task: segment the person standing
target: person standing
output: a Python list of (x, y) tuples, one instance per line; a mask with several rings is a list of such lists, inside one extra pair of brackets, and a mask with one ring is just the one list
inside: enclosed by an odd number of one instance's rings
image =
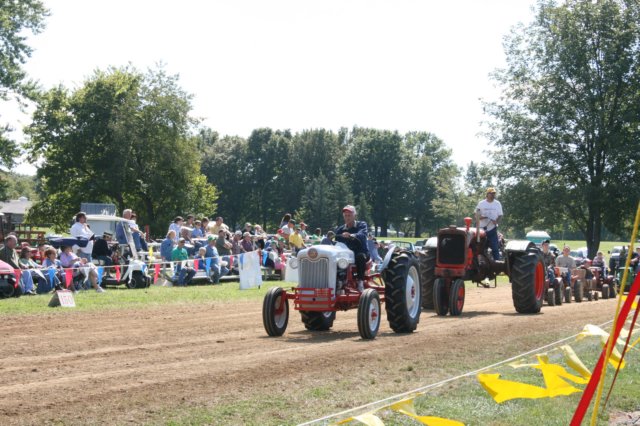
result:
[(488, 242), (491, 249), (494, 260), (500, 260), (500, 256), (498, 240), (498, 227), (503, 216), (503, 212), (501, 204), (496, 198), (496, 191), (492, 186), (486, 190), (486, 198), (478, 203), (476, 210), (476, 223), (478, 223), (481, 228), (485, 230)]
[(342, 210), (343, 218), (345, 223), (335, 230), (335, 235), (336, 241), (346, 244), (348, 248), (354, 252), (357, 277), (357, 287), (359, 291), (364, 291), (364, 283), (366, 264), (370, 258), (367, 246), (367, 241), (368, 227), (366, 222), (356, 220), (356, 211), (355, 207), (351, 205), (347, 205)]

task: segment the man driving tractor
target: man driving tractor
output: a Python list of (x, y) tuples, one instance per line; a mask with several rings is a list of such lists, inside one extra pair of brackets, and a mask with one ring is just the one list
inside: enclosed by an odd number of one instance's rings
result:
[(344, 220), (345, 224), (338, 227), (335, 231), (336, 241), (344, 243), (350, 250), (354, 252), (357, 276), (357, 287), (359, 291), (364, 291), (364, 281), (366, 264), (370, 258), (367, 246), (367, 236), (368, 230), (367, 223), (363, 221), (356, 221), (356, 211), (355, 207), (351, 205), (347, 205), (342, 210)]

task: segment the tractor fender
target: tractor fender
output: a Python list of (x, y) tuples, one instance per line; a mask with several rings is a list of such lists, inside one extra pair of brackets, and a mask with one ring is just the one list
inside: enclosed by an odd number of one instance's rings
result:
[(537, 248), (534, 243), (527, 240), (512, 240), (507, 243), (505, 250), (506, 253), (524, 253), (529, 251), (529, 250)]
[(423, 247), (424, 248), (437, 248), (437, 236), (435, 236), (428, 239), (427, 240)]
[(391, 243), (388, 247), (388, 250), (386, 254), (382, 264), (379, 270), (380, 272), (384, 271), (387, 268), (389, 264), (395, 249), (395, 245)]

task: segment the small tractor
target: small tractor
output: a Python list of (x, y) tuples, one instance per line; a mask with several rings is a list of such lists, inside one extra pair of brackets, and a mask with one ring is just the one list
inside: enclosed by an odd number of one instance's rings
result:
[(280, 287), (273, 287), (266, 294), (263, 304), (263, 323), (268, 336), (280, 336), (286, 331), (289, 315), (289, 300), (293, 300), (294, 308), (300, 312), (302, 322), (308, 330), (317, 331), (329, 330), (333, 325), (338, 310), (358, 309), (357, 318), (359, 334), (364, 339), (374, 339), (378, 332), (382, 315), (381, 304), (385, 304), (386, 316), (391, 328), (397, 333), (414, 332), (419, 322), (421, 311), (421, 296), (420, 277), (418, 260), (412, 252), (406, 251), (391, 247), (386, 255), (379, 272), (371, 272), (371, 261), (367, 266), (363, 292), (357, 289), (357, 283), (354, 253), (341, 243), (334, 245), (317, 245), (300, 251), (296, 258), (290, 259), (290, 267), (298, 269), (298, 286), (287, 290)]
[(484, 230), (471, 228), (472, 218), (466, 217), (464, 227), (451, 226), (439, 230), (437, 237), (430, 238), (419, 256), (420, 262), (422, 293), (422, 306), (426, 309), (434, 309), (439, 316), (449, 314), (456, 316), (462, 313), (465, 297), (465, 279), (479, 284), (496, 278), (500, 274), (506, 274), (511, 282), (513, 303), (517, 313), (536, 313), (540, 311), (547, 287), (545, 281), (546, 273), (541, 253), (534, 243), (529, 241), (509, 241), (505, 247), (504, 260), (495, 261), (489, 252), (487, 237)]

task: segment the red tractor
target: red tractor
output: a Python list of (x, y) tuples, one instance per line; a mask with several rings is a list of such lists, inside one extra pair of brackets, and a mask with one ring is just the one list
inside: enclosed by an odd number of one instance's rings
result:
[(358, 290), (357, 285), (354, 253), (339, 242), (336, 246), (319, 245), (300, 251), (296, 258), (290, 259), (290, 267), (298, 269), (298, 286), (287, 290), (280, 287), (273, 287), (266, 294), (263, 304), (263, 324), (268, 336), (280, 336), (286, 331), (289, 315), (289, 300), (293, 300), (294, 308), (300, 312), (302, 322), (308, 330), (317, 331), (329, 330), (333, 325), (337, 310), (358, 309), (357, 320), (359, 333), (363, 339), (372, 339), (376, 337), (382, 316), (381, 305), (385, 304), (386, 316), (391, 328), (397, 333), (410, 332), (416, 330), (421, 311), (421, 292), (418, 261), (412, 252), (391, 248), (385, 258), (380, 272), (370, 271), (370, 264), (367, 271), (363, 292)]
[(495, 280), (498, 274), (506, 274), (511, 282), (514, 307), (518, 313), (536, 313), (540, 311), (545, 294), (545, 284), (546, 272), (540, 250), (531, 241), (509, 241), (505, 247), (504, 260), (495, 261), (489, 252), (488, 243), (484, 230), (471, 229), (471, 218), (466, 217), (464, 227), (451, 226), (439, 230), (437, 237), (430, 238), (419, 257), (423, 298), (422, 306), (427, 309), (434, 309), (439, 316), (449, 314), (456, 316), (462, 313), (465, 297), (465, 279), (479, 284), (486, 280)]

